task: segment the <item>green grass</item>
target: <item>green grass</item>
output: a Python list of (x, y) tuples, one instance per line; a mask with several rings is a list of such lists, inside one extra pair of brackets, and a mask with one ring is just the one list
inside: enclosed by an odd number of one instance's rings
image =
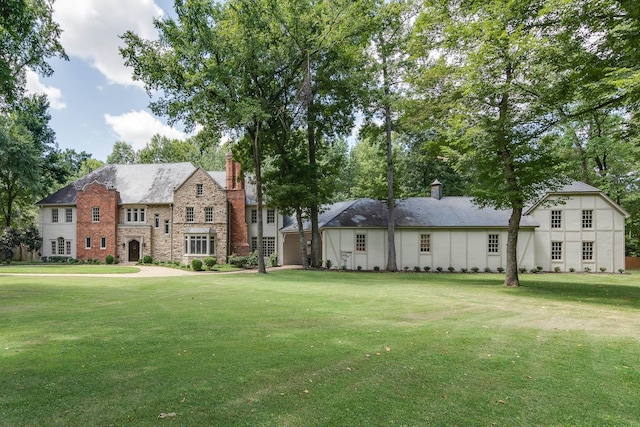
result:
[[(515, 289), (501, 286), (503, 276), (484, 274), (392, 274), (329, 272), (277, 271), (261, 277), (256, 274), (200, 275), (175, 278), (0, 277), (0, 426), (170, 425), (191, 426), (524, 426), (627, 426), (640, 425), (640, 406), (637, 401), (640, 382), (640, 291), (638, 275), (575, 274), (522, 275), (523, 286)], [(160, 420), (160, 413), (177, 414)]]
[(70, 265), (66, 264), (33, 264), (29, 265), (4, 265), (0, 266), (0, 275), (9, 273), (14, 274), (111, 274), (134, 273), (140, 271), (139, 268), (130, 266), (108, 265), (80, 265), (74, 264)]

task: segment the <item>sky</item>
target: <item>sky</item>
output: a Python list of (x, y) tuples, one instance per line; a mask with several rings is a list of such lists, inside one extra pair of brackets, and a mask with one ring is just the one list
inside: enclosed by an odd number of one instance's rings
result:
[(153, 115), (148, 107), (150, 99), (140, 83), (132, 80), (132, 71), (126, 67), (118, 49), (123, 43), (119, 36), (129, 29), (147, 39), (157, 38), (157, 31), (153, 26), (153, 18), (173, 16), (173, 0), (55, 0), (53, 17), (63, 31), (60, 40), (69, 58), (69, 62), (56, 58), (48, 60), (55, 73), (50, 77), (44, 78), (30, 71), (27, 76), (27, 92), (32, 93), (46, 93), (50, 103), (51, 127), (56, 133), (56, 139), (60, 149), (69, 148), (90, 153), (93, 158), (104, 161), (111, 152), (115, 141), (125, 141), (137, 149), (143, 148), (156, 133), (172, 138), (184, 139), (188, 136), (179, 127), (169, 127), (164, 118)]

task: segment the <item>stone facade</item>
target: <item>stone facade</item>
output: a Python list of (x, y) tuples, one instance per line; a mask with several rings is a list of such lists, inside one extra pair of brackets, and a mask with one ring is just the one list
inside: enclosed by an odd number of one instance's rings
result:
[(81, 189), (77, 189), (76, 257), (83, 260), (94, 259), (104, 261), (106, 255), (117, 255), (117, 233), (119, 192), (113, 188), (109, 188), (105, 185), (94, 181)]

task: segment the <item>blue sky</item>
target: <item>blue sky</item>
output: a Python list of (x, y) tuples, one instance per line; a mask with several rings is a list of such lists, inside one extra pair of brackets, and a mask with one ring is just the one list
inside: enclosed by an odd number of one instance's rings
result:
[(186, 138), (182, 130), (167, 126), (164, 118), (154, 116), (148, 108), (149, 97), (140, 85), (131, 79), (131, 70), (125, 68), (117, 47), (123, 44), (118, 36), (130, 29), (146, 38), (155, 38), (157, 33), (152, 24), (153, 17), (172, 15), (173, 0), (56, 0), (54, 4), (54, 18), (61, 26), (63, 33), (60, 40), (69, 57), (69, 61), (54, 59), (49, 62), (54, 68), (54, 75), (45, 79), (29, 71), (27, 88), (30, 93), (46, 93), (50, 102), (51, 126), (56, 133), (58, 145), (61, 149), (70, 148), (91, 153), (94, 158), (104, 161), (111, 151), (114, 143), (121, 140), (131, 144), (136, 150), (144, 147), (154, 134), (158, 133), (173, 138)]

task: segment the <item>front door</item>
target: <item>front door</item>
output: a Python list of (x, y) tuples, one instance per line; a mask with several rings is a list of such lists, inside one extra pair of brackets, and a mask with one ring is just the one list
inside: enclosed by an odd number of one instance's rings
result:
[(131, 240), (128, 245), (128, 261), (131, 262), (137, 262), (140, 258), (140, 243), (136, 240)]

